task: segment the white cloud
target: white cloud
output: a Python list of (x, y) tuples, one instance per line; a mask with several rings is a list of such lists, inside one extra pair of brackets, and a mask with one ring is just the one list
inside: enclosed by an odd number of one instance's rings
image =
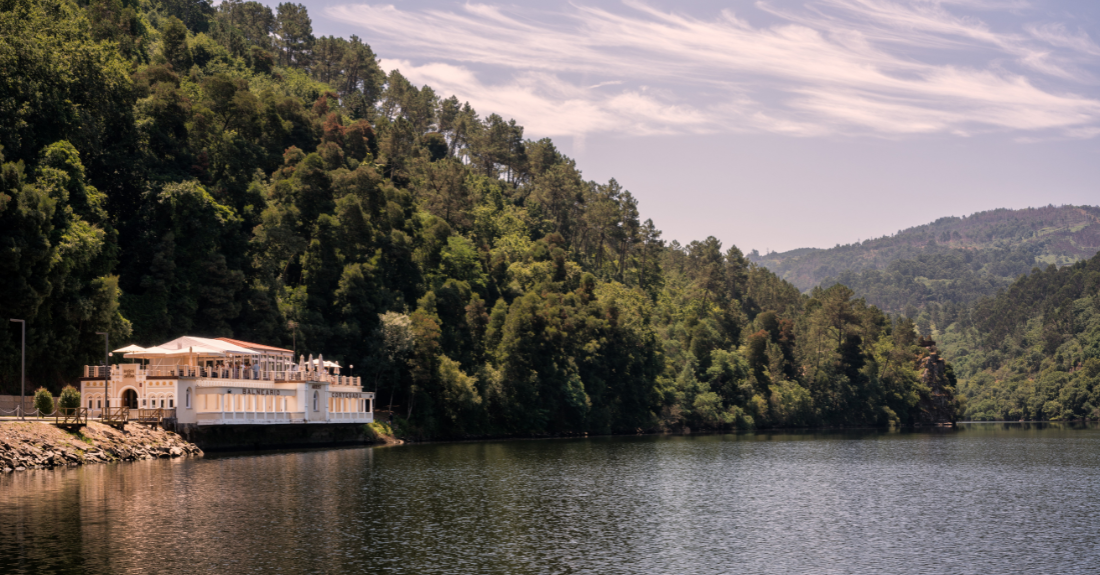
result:
[(1082, 31), (1074, 32), (1069, 31), (1065, 25), (1060, 23), (1047, 23), (1049, 24), (1037, 25), (1033, 24), (1026, 27), (1027, 31), (1036, 38), (1056, 47), (1066, 48), (1092, 56), (1100, 56), (1100, 46), (1093, 42), (1087, 33)]
[(471, 102), (477, 109), (517, 118), (533, 135), (578, 135), (611, 131), (633, 135), (760, 131), (806, 136), (834, 133), (868, 133), (888, 136), (927, 133), (969, 134), (992, 131), (1056, 132), (1064, 137), (1094, 137), (1100, 124), (1100, 107), (1087, 70), (1100, 50), (1087, 34), (1070, 32), (1061, 24), (1020, 24), (1020, 31), (999, 31), (960, 9), (1025, 9), (1025, 4), (969, 0), (811, 0), (800, 10), (782, 9), (757, 1), (758, 15), (770, 16), (774, 23), (760, 26), (729, 10), (707, 20), (629, 0), (617, 11), (576, 4), (555, 12), (467, 3), (460, 11), (430, 10), (414, 11), (369, 4), (330, 7), (326, 15), (365, 27), (377, 52), (402, 54), (404, 61), (385, 60), (385, 67), (398, 67), (409, 79)]
[(527, 131), (540, 136), (552, 136), (619, 131), (636, 135), (669, 134), (684, 131), (717, 131), (706, 127), (712, 121), (707, 113), (691, 107), (672, 104), (654, 98), (639, 90), (600, 92), (597, 86), (581, 87), (546, 72), (527, 72), (518, 74), (505, 84), (486, 84), (467, 68), (448, 64), (433, 63), (417, 66), (407, 61), (382, 59), (380, 63), (385, 70), (397, 69), (415, 84), (430, 85), (442, 94), (458, 94), (460, 99), (470, 101), (485, 114), (496, 113), (506, 117), (519, 118)]

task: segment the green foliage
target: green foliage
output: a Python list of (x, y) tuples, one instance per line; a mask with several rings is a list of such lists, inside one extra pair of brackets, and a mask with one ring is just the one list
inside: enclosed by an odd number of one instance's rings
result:
[(1052, 265), (1022, 277), (996, 296), (980, 300), (940, 336), (945, 352), (955, 360), (953, 375), (959, 378), (959, 391), (966, 396), (965, 417), (981, 420), (1063, 420), (1100, 418), (1100, 283), (1100, 255), (1089, 260), (1059, 269)]
[(769, 268), (801, 289), (843, 283), (886, 312), (905, 314), (915, 318), (923, 311), (922, 330), (929, 334), (935, 325), (942, 329), (955, 321), (966, 306), (982, 297), (991, 296), (1034, 267), (1054, 263), (1060, 266), (1091, 257), (1097, 252), (1098, 208), (1086, 206), (1052, 206), (1014, 210), (1001, 209), (977, 213), (961, 218), (942, 218), (931, 224), (903, 230), (893, 235), (825, 250), (805, 249), (761, 255), (754, 251), (749, 258)]
[(115, 210), (133, 209), (139, 192), (135, 159), (138, 149), (137, 133), (134, 128), (132, 83), (129, 63), (115, 42), (105, 37), (76, 3), (69, 0), (13, 0), (0, 5), (0, 70), (6, 70), (0, 76), (0, 146), (9, 161), (25, 163), (32, 173), (43, 148), (58, 141), (70, 141), (80, 155), (88, 176), (109, 197)]
[(380, 422), (372, 422), (365, 425), (366, 430), (377, 439), (386, 436), (394, 437), (394, 431), (388, 424)]
[(77, 389), (70, 385), (66, 385), (62, 390), (58, 402), (58, 406), (59, 410), (64, 410), (73, 409), (81, 407), (81, 394)]
[(34, 406), (40, 416), (47, 416), (53, 413), (54, 409), (54, 400), (52, 394), (47, 389), (39, 387), (35, 392), (33, 401)]
[[(122, 0), (14, 2), (0, 6), (0, 68), (19, 71), (0, 78), (0, 140), (8, 159), (0, 159), (0, 305), (6, 315), (28, 318), (28, 360), (34, 380), (54, 384), (76, 377), (81, 363), (99, 363), (102, 330), (110, 331), (112, 342), (151, 345), (188, 333), (255, 340), (366, 367), (365, 386), (396, 414), (396, 432), (413, 437), (632, 432), (667, 429), (911, 423), (919, 419), (928, 393), (916, 370), (927, 353), (916, 344), (913, 323), (894, 322), (843, 286), (826, 286), (807, 294), (713, 237), (687, 244), (666, 244), (654, 222), (640, 220), (638, 200), (615, 180), (591, 182), (548, 140), (524, 140), (523, 126), (413, 83), (396, 71), (384, 75), (371, 48), (359, 38), (314, 37), (307, 8), (290, 2), (272, 8), (254, 1)], [(10, 389), (17, 376), (12, 330), (0, 331), (0, 386)], [(935, 277), (916, 267), (895, 270), (906, 277)], [(957, 264), (938, 260), (921, 263), (928, 268)]]
[[(0, 283), (0, 298), (5, 316), (27, 319), (27, 356), (28, 378), (39, 381), (54, 381), (62, 374), (75, 372), (81, 364), (94, 362), (93, 357), (98, 357), (95, 335), (80, 328), (91, 324), (120, 338), (130, 335), (130, 324), (119, 312), (118, 276), (112, 275), (117, 255), (114, 232), (108, 220), (104, 195), (88, 183), (79, 154), (70, 143), (63, 141), (45, 147), (37, 159), (38, 170), (29, 178), (24, 162), (5, 163), (0, 155), (0, 267), (6, 280)], [(20, 359), (19, 343), (9, 329), (0, 332), (0, 377), (11, 382), (16, 376)]]

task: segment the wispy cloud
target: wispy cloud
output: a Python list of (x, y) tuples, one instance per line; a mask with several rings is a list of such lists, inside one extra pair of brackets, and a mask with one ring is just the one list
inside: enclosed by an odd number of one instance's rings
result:
[[(1084, 32), (1070, 32), (1063, 24), (1019, 22), (1016, 30), (996, 30), (973, 14), (982, 10), (1026, 10), (1024, 3), (975, 0), (810, 0), (798, 9), (782, 8), (760, 0), (751, 13), (724, 12), (706, 19), (629, 0), (618, 11), (578, 4), (554, 11), (472, 4), (453, 10), (403, 10), (390, 5), (347, 5), (329, 8), (326, 15), (360, 25), (379, 52), (404, 58), (382, 62), (416, 81), (469, 101), (479, 109), (513, 116), (536, 135), (579, 135), (609, 131), (633, 135), (761, 131), (805, 136), (834, 133), (863, 133), (890, 136), (920, 133), (972, 134), (993, 131), (1022, 132), (1016, 137), (1094, 137), (1100, 124), (1100, 105), (1089, 72), (1100, 49)], [(751, 17), (767, 17), (769, 24), (754, 24)]]
[(1047, 23), (1045, 24), (1034, 24), (1026, 26), (1026, 30), (1034, 37), (1056, 47), (1067, 48), (1091, 56), (1100, 56), (1100, 47), (1084, 31), (1070, 32), (1064, 23)]

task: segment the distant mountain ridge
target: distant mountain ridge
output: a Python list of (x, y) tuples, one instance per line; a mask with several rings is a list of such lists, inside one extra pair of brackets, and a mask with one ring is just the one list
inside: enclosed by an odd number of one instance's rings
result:
[[(823, 283), (835, 282), (839, 277), (870, 270), (887, 271), (895, 261), (919, 259), (931, 255), (954, 255), (973, 263), (977, 252), (988, 252), (976, 258), (982, 267), (977, 273), (1011, 280), (1035, 266), (1044, 267), (1049, 264), (1062, 266), (1093, 257), (1100, 249), (1100, 206), (1049, 206), (1014, 210), (1001, 208), (961, 217), (943, 217), (931, 223), (902, 230), (896, 234), (827, 249), (804, 248), (761, 255), (755, 249), (748, 254), (748, 259), (767, 268), (804, 291)], [(1004, 258), (1011, 260), (1011, 265), (999, 265)]]

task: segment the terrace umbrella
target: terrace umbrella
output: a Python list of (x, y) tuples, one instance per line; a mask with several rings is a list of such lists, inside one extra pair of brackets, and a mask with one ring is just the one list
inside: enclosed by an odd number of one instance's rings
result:
[(118, 354), (137, 353), (145, 351), (146, 348), (131, 344), (122, 348), (114, 350), (112, 353), (114, 354)]

